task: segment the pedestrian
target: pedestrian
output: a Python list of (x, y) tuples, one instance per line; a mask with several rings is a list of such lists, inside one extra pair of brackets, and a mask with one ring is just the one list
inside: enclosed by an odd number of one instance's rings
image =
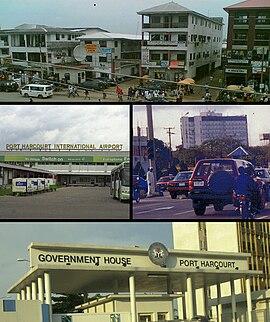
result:
[(74, 96), (73, 94), (74, 97), (77, 96), (79, 97), (79, 95), (77, 87), (74, 86), (74, 91), (73, 89)]
[(122, 102), (123, 100), (123, 92), (121, 88), (120, 91), (118, 95), (119, 101)]
[(89, 92), (86, 88), (85, 92), (85, 96), (84, 99), (88, 99), (87, 98), (90, 100)]
[(149, 197), (153, 195), (155, 191), (154, 182), (154, 176), (153, 169), (154, 168), (150, 167), (147, 172), (146, 178), (147, 182), (148, 189), (147, 193), (147, 197)]

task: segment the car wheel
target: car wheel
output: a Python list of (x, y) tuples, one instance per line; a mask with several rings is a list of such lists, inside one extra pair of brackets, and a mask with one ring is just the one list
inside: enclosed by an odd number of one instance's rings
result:
[(39, 99), (42, 99), (43, 97), (40, 93), (38, 96)]
[(214, 210), (217, 211), (222, 211), (224, 207), (223, 204), (214, 204)]
[(197, 216), (201, 216), (204, 215), (204, 214), (206, 210), (206, 206), (200, 206), (195, 208), (194, 207), (194, 211)]
[(29, 97), (29, 95), (30, 94), (26, 93), (25, 92), (24, 97)]
[(172, 199), (176, 199), (177, 198), (177, 194), (173, 193), (170, 194)]

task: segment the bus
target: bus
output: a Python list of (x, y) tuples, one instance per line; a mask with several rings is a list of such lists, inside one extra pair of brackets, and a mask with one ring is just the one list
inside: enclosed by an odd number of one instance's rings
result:
[(112, 168), (111, 175), (111, 186), (110, 193), (113, 197), (114, 198), (121, 200), (119, 201), (125, 200), (129, 200), (130, 198), (130, 163), (128, 162), (124, 162), (113, 169)]

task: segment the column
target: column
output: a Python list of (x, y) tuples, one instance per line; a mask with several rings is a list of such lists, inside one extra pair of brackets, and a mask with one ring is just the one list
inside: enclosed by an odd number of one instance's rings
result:
[(232, 322), (236, 322), (236, 300), (235, 291), (234, 280), (232, 280), (230, 281), (231, 291), (232, 311)]
[(245, 282), (246, 286), (246, 290), (247, 306), (248, 322), (252, 322), (252, 300), (251, 293), (250, 278), (248, 277), (246, 277)]
[(31, 300), (31, 287), (30, 286), (26, 286), (26, 300)]
[(42, 277), (38, 277), (38, 300), (40, 300), (43, 304), (44, 300), (44, 290), (43, 281)]
[(25, 300), (26, 298), (26, 293), (24, 289), (22, 290), (21, 291), (21, 300)]
[(129, 281), (130, 295), (131, 313), (131, 322), (137, 322), (136, 302), (135, 289), (135, 278), (133, 274), (131, 276), (130, 274)]
[(188, 276), (187, 279), (187, 301), (188, 311), (187, 318), (190, 319), (194, 317), (194, 299), (193, 295), (192, 280), (191, 276)]
[(19, 293), (17, 293), (17, 300), (21, 300), (21, 294)]
[(44, 277), (45, 293), (45, 303), (51, 305), (51, 284), (50, 277), (49, 273), (44, 273)]
[(205, 285), (203, 289), (204, 297), (204, 307), (205, 315), (207, 316), (209, 315), (208, 304), (208, 287)]
[(32, 296), (32, 300), (37, 300), (37, 286), (36, 282), (32, 282), (31, 286)]
[(218, 322), (222, 322), (222, 311), (221, 296), (221, 292), (220, 283), (218, 283), (217, 286), (217, 313)]

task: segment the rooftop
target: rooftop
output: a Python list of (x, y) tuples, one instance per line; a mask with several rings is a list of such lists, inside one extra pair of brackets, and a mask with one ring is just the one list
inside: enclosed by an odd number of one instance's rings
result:
[(246, 0), (224, 8), (225, 11), (236, 9), (261, 9), (270, 8), (270, 1), (268, 0)]

